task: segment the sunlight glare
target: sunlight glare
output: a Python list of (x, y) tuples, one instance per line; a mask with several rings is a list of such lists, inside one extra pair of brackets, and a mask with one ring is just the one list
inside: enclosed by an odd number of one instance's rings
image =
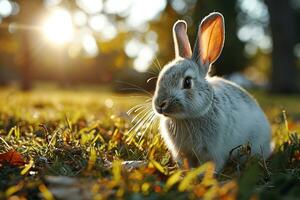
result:
[(73, 25), (72, 20), (70, 13), (66, 10), (61, 8), (56, 8), (58, 9), (53, 10), (49, 17), (45, 20), (43, 27), (43, 32), (48, 40), (57, 44), (64, 44), (71, 41), (73, 39), (74, 33)]
[(71, 58), (75, 58), (80, 55), (82, 47), (81, 43), (79, 42), (75, 42), (71, 43), (71, 44), (68, 50), (68, 53)]

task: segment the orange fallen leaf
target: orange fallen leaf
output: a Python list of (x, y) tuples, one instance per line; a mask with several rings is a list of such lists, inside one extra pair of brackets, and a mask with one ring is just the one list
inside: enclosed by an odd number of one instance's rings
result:
[(298, 161), (300, 160), (300, 151), (298, 150), (296, 150), (294, 154), (294, 158)]
[(16, 151), (15, 150), (11, 150), (5, 153), (0, 154), (0, 164), (7, 164), (13, 166), (21, 166), (25, 164), (25, 162), (22, 155)]

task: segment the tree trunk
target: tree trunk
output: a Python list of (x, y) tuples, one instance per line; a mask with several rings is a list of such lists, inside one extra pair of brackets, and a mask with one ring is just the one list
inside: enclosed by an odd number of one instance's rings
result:
[[(21, 71), (21, 90), (30, 90), (32, 87), (32, 81), (33, 83), (32, 77), (33, 59), (32, 55), (33, 45), (32, 41), (35, 40), (37, 36), (35, 31), (31, 30), (18, 30), (19, 37), (21, 46), (20, 51), (20, 55), (21, 59), (20, 63)], [(40, 15), (43, 11), (43, 0), (28, 0), (26, 1), (22, 0), (18, 0), (20, 7), (20, 12), (15, 18), (16, 22), (26, 26), (26, 25), (33, 26), (37, 24), (38, 20), (41, 15)]]
[[(27, 91), (25, 90), (30, 90), (32, 87), (31, 70), (32, 66), (31, 53), (31, 43), (30, 39), (31, 39), (29, 30), (18, 30), (20, 47), (20, 50), (19, 55), (20, 53), (19, 63), (21, 68), (20, 73), (21, 71), (21, 89)], [(17, 22), (22, 24), (23, 25), (32, 25), (32, 19), (35, 11), (31, 12), (32, 6), (32, 0), (31, 0), (27, 2), (21, 1), (18, 2), (20, 6), (20, 12), (17, 19), (16, 20)]]
[(298, 71), (296, 65), (296, 59), (293, 50), (294, 46), (296, 42), (296, 23), (294, 10), (290, 6), (289, 1), (265, 0), (266, 4), (267, 4), (270, 16), (270, 23), (273, 43), (272, 60), (271, 89), (271, 92), (278, 93), (295, 93), (300, 91), (297, 79), (298, 75)]
[(30, 33), (26, 32), (22, 34), (22, 41), (21, 39), (22, 47), (22, 59), (21, 66), (22, 64), (21, 73), (22, 74), (21, 81), (21, 89), (25, 91), (30, 90), (32, 87), (31, 67), (32, 63), (31, 62), (30, 52), (29, 45), (30, 45), (29, 40), (29, 34)]

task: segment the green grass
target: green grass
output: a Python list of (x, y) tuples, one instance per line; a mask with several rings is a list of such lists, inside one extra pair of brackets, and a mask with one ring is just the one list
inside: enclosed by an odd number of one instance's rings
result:
[[(213, 175), (213, 163), (208, 163), (196, 169), (189, 169), (186, 164), (184, 169), (179, 169), (172, 159), (156, 129), (148, 130), (146, 135), (141, 139), (137, 135), (130, 143), (128, 131), (133, 125), (130, 118), (126, 114), (129, 108), (145, 101), (145, 98), (134, 95), (125, 95), (115, 94), (103, 89), (86, 90), (82, 89), (64, 91), (51, 88), (42, 88), (26, 93), (11, 88), (0, 90), (0, 154), (12, 149), (22, 154), (27, 164), (20, 166), (12, 166), (4, 162), (0, 167), (0, 199), (51, 199), (55, 198), (64, 199), (72, 198), (87, 199), (194, 199), (198, 198), (237, 199), (259, 198), (264, 199), (297, 199), (300, 195), (300, 142), (297, 133), (300, 133), (300, 115), (299, 96), (268, 96), (262, 92), (253, 92), (265, 110), (271, 122), (273, 131), (274, 155), (266, 161), (250, 156), (243, 165), (232, 160), (221, 173)], [(140, 163), (136, 162), (126, 164), (122, 161), (138, 161), (144, 161)], [(287, 114), (283, 114), (281, 110), (286, 110)]]

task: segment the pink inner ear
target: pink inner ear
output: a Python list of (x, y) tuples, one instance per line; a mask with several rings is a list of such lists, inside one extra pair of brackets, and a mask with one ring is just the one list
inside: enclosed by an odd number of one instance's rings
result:
[(212, 14), (205, 18), (201, 24), (201, 26), (198, 34), (200, 39), (199, 43), (200, 53), (201, 60), (203, 64), (210, 64), (216, 61), (216, 60), (219, 56), (222, 50), (224, 42), (224, 22), (223, 17), (219, 14)]
[(187, 26), (185, 22), (181, 20), (179, 20), (174, 24), (173, 31), (173, 36), (175, 47), (175, 53), (176, 57), (180, 57), (189, 58), (191, 57), (192, 53), (189, 41), (187, 34)]

